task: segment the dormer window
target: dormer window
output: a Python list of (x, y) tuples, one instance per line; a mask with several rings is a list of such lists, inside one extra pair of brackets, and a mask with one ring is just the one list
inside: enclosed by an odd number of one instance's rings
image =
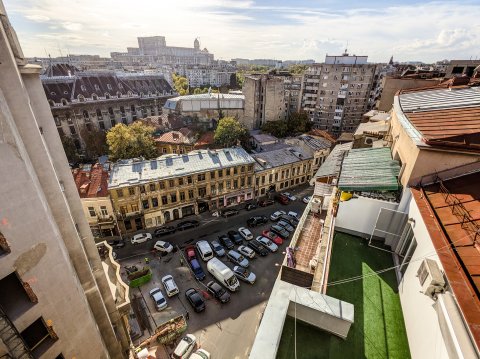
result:
[(94, 87), (96, 91), (99, 91), (100, 89), (101, 88), (97, 85), (99, 84), (94, 84)]
[(81, 89), (82, 91), (86, 91), (86, 86), (85, 85), (81, 85)]
[(53, 96), (57, 95), (56, 94), (56, 93), (52, 91), (50, 94)]
[(98, 96), (96, 94), (92, 94), (92, 99), (94, 100), (98, 100)]
[(61, 101), (62, 105), (66, 106), (68, 103), (68, 101), (66, 99), (62, 98)]
[(109, 93), (105, 93), (105, 99), (110, 99), (110, 94)]
[(78, 95), (78, 100), (81, 102), (85, 101), (85, 97), (82, 95)]
[(121, 92), (117, 92), (117, 96), (119, 99), (122, 95)]
[(112, 90), (112, 86), (109, 84), (107, 84), (107, 88), (110, 90)]
[(120, 83), (118, 83), (118, 88), (123, 89), (123, 85)]

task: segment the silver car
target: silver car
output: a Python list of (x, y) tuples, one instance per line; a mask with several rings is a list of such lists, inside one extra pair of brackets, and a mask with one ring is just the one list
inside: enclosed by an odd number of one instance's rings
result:
[(250, 284), (254, 284), (256, 279), (256, 275), (252, 272), (247, 269), (240, 266), (235, 266), (233, 269), (235, 276), (241, 280), (250, 283)]
[(166, 308), (167, 307), (167, 303), (160, 289), (158, 288), (153, 288), (149, 293), (155, 304), (156, 309), (159, 311), (160, 311)]
[(246, 268), (249, 266), (249, 262), (244, 256), (237, 252), (233, 250), (230, 250), (227, 254), (227, 256), (231, 262), (232, 262), (245, 268)]
[(269, 239), (265, 237), (261, 236), (258, 236), (255, 240), (258, 242), (270, 251), (272, 252), (276, 252), (278, 250), (278, 246)]

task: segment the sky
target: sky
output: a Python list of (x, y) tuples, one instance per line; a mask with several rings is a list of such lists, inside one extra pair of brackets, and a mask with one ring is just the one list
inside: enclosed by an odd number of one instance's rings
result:
[(126, 47), (137, 47), (137, 36), (164, 35), (167, 45), (193, 47), (194, 38), (199, 38), (202, 48), (207, 48), (218, 59), (229, 60), (233, 58), (265, 58), (281, 60), (312, 59), (321, 63), (326, 55), (341, 55), (347, 46), (350, 54), (369, 55), (369, 62), (387, 62), (392, 55), (395, 61), (416, 61), (431, 62), (447, 59), (480, 59), (480, 0), (430, 1), (354, 0), (274, 0), (255, 1), (251, 0), (134, 0), (3, 0), (10, 20), (17, 34), (25, 55), (43, 57), (49, 54), (53, 57), (69, 54), (97, 54), (108, 57), (111, 51), (126, 51)]

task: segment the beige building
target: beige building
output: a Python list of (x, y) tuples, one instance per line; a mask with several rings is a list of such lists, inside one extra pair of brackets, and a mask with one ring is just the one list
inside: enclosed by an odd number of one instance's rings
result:
[(263, 74), (257, 75), (249, 75), (245, 77), (242, 92), (245, 97), (245, 106), (244, 123), (248, 129), (259, 129), (266, 121), (286, 120), (287, 110), (285, 99), (285, 90), (284, 79), (278, 76)]
[(84, 214), (95, 237), (111, 236), (118, 233), (115, 214), (111, 202), (108, 191), (108, 172), (98, 163), (88, 168), (72, 170), (73, 177), (81, 200)]
[(0, 193), (0, 329), (0, 357), (19, 358), (126, 358), (129, 347), (129, 337), (122, 316), (128, 305), (128, 292), (116, 290), (112, 293), (88, 224), (85, 218), (74, 181), (40, 81), (40, 67), (26, 63), (16, 35), (7, 18), (4, 6), (0, 2), (0, 64), (0, 179), (2, 186)]
[[(421, 90), (405, 90), (395, 97), (389, 137), (392, 141), (391, 150), (394, 159), (400, 161), (402, 167), (399, 178), (402, 185), (416, 185), (422, 181), (422, 177), (467, 164), (480, 161), (480, 140), (480, 124), (479, 120), (480, 102), (480, 92), (478, 87), (456, 86), (457, 80), (453, 79), (450, 83), (450, 87), (443, 86), (436, 88)], [(454, 91), (451, 87), (457, 87)]]
[(182, 154), (190, 152), (194, 148), (195, 142), (195, 135), (192, 131), (187, 128), (182, 128), (177, 131), (171, 131), (164, 133), (159, 137), (154, 139), (155, 141), (159, 155), (168, 154)]
[(118, 162), (113, 166), (109, 183), (109, 190), (115, 211), (118, 215), (120, 228), (126, 232), (158, 226), (171, 221), (208, 210), (220, 209), (253, 199), (254, 159), (242, 148), (227, 148), (216, 150), (198, 150), (182, 155), (165, 155), (154, 160), (134, 162), (135, 161)]
[(367, 63), (367, 56), (351, 56), (345, 53), (341, 56), (326, 56), (324, 64), (314, 64), (309, 67), (304, 74), (302, 86), (301, 109), (308, 113), (316, 128), (338, 135), (342, 132), (353, 132), (361, 121), (363, 113), (367, 111), (369, 104), (369, 100), (375, 75), (376, 65)]

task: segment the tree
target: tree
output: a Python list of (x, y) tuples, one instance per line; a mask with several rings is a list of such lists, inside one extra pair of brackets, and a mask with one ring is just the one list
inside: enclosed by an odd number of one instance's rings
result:
[(242, 72), (236, 72), (236, 80), (237, 88), (240, 88), (240, 90), (243, 86), (245, 78), (245, 74)]
[(95, 127), (89, 130), (85, 126), (80, 129), (80, 135), (82, 139), (85, 144), (85, 154), (88, 159), (95, 159), (98, 157), (107, 153), (106, 135), (105, 131), (99, 129)]
[(289, 133), (289, 131), (288, 124), (286, 120), (281, 120), (277, 121), (269, 121), (263, 124), (261, 128), (262, 131), (270, 134), (276, 137), (283, 138), (281, 137), (286, 137)]
[(78, 162), (79, 158), (75, 144), (73, 139), (70, 137), (65, 136), (61, 136), (61, 141), (66, 155), (69, 162), (70, 163), (74, 163)]
[(243, 124), (240, 124), (236, 118), (230, 117), (225, 117), (220, 119), (214, 134), (214, 139), (215, 143), (223, 147), (230, 147), (235, 145), (239, 142), (245, 142), (248, 138), (248, 131)]
[(172, 79), (174, 83), (174, 87), (176, 91), (180, 95), (188, 95), (189, 93), (189, 86), (187, 78), (185, 77), (180, 76), (176, 74), (172, 74)]
[(308, 65), (296, 64), (292, 65), (291, 64), (288, 68), (288, 71), (292, 74), (303, 74), (306, 70), (308, 67)]
[(157, 150), (153, 136), (154, 128), (146, 125), (140, 121), (137, 121), (128, 126), (121, 123), (110, 129), (106, 136), (109, 149), (109, 156), (111, 160), (125, 159), (139, 157), (143, 157), (147, 159), (153, 158), (157, 156)]
[(313, 125), (313, 124), (310, 120), (307, 113), (303, 111), (299, 111), (301, 112), (295, 112), (291, 114), (288, 120), (288, 124), (289, 132), (292, 133), (304, 133), (308, 132), (312, 129)]

